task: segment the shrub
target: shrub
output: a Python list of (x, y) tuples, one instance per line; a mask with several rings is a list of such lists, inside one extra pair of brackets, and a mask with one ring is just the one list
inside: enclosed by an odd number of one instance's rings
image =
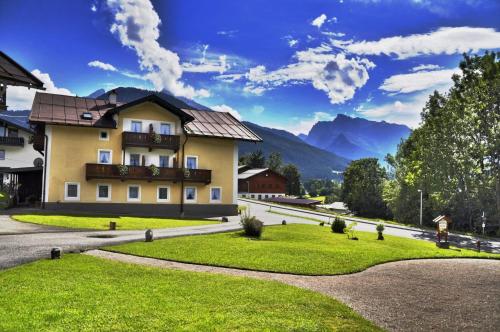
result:
[(161, 135), (156, 133), (153, 133), (151, 138), (152, 142), (156, 144), (160, 144), (161, 142)]
[(263, 223), (254, 216), (251, 216), (249, 210), (245, 210), (241, 215), (241, 219), (240, 220), (242, 227), (243, 225), (244, 232), (246, 236), (260, 238), (263, 230)]
[(345, 226), (344, 233), (347, 235), (348, 239), (354, 240), (358, 240), (358, 239), (355, 235), (355, 231), (354, 227), (358, 225), (357, 224), (356, 222), (351, 222), (346, 228)]
[(324, 226), (325, 223), (323, 221), (319, 223), (319, 226)]
[(378, 240), (384, 240), (383, 233), (383, 232), (385, 228), (383, 224), (378, 224), (376, 227), (376, 228), (378, 235)]
[(282, 220), (282, 225), (287, 225), (287, 224), (286, 220)]
[(344, 228), (346, 228), (346, 224), (344, 220), (338, 217), (337, 216), (331, 226), (332, 232), (336, 233), (340, 233), (340, 234), (344, 233)]
[(149, 167), (149, 169), (151, 173), (152, 176), (155, 177), (160, 175), (160, 170), (156, 165), (152, 164)]

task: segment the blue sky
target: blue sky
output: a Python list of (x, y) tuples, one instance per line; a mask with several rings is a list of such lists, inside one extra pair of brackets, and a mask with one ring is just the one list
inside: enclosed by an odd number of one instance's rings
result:
[[(333, 119), (338, 113), (417, 126), (419, 121), (419, 113), (429, 93), (435, 90), (446, 91), (463, 52), (480, 54), (487, 50), (500, 50), (500, 2), (492, 0), (407, 0), (307, 0), (197, 1), (193, 0), (163, 1), (138, 0), (78, 1), (3, 1), (0, 13), (0, 44), (4, 51), (42, 79), (50, 92), (86, 95), (100, 88), (108, 89), (118, 86), (132, 86), (157, 90), (166, 89), (177, 95), (188, 97), (221, 111), (229, 111), (245, 120), (268, 126), (286, 129), (296, 133), (307, 132), (316, 121)], [(9, 88), (8, 101), (12, 109), (28, 109), (34, 93), (23, 88)]]

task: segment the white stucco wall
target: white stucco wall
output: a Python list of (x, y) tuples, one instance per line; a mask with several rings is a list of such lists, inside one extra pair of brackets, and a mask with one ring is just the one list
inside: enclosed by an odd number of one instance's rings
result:
[(25, 142), (23, 147), (19, 146), (0, 145), (0, 150), (5, 150), (5, 160), (0, 160), (0, 167), (18, 168), (25, 167), (32, 167), (35, 165), (33, 163), (36, 158), (44, 158), (41, 154), (34, 150), (32, 144), (28, 144), (31, 134), (27, 132), (20, 130), (19, 129), (18, 134), (19, 137), (23, 137)]

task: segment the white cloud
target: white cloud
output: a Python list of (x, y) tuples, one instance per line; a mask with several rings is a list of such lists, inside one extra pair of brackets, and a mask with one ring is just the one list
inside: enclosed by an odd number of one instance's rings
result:
[(493, 49), (500, 48), (500, 33), (491, 28), (459, 27), (442, 27), (435, 31), (422, 34), (416, 34), (405, 36), (397, 36), (385, 38), (375, 41), (362, 41), (358, 42), (350, 41), (333, 40), (333, 45), (353, 54), (374, 55), (379, 55), (384, 54), (390, 56), (395, 56), (399, 59), (404, 59), (417, 56), (437, 54), (455, 54), (467, 52), (476, 52), (483, 49)]
[(229, 113), (238, 120), (242, 121), (242, 117), (241, 115), (238, 111), (227, 105), (223, 104), (219, 105), (211, 106), (210, 108), (215, 111), (220, 112), (224, 112)]
[(251, 112), (257, 115), (258, 115), (262, 114), (265, 110), (265, 108), (261, 105), (254, 105), (251, 110)]
[(229, 38), (233, 38), (238, 32), (238, 30), (222, 30), (217, 32), (217, 35), (224, 36)]
[(449, 88), (453, 83), (451, 78), (453, 74), (460, 74), (460, 69), (442, 69), (444, 70), (424, 71), (419, 71), (411, 73), (394, 75), (386, 79), (378, 89), (397, 94), (400, 93), (408, 93), (432, 89), (438, 89), (444, 87)]
[(182, 67), (185, 72), (199, 73), (203, 73), (216, 72), (222, 74), (226, 71), (230, 69), (230, 65), (227, 60), (227, 55), (220, 55), (216, 58), (210, 54), (207, 57), (207, 51), (210, 45), (202, 45), (202, 56), (197, 63), (187, 62), (182, 64)]
[(420, 122), (420, 114), (427, 100), (428, 100), (429, 92), (425, 92), (413, 97), (406, 101), (397, 100), (393, 102), (380, 105), (370, 106), (360, 106), (355, 110), (367, 119), (379, 121), (386, 121), (392, 123), (403, 124), (408, 126), (411, 128), (416, 128)]
[(114, 13), (114, 22), (111, 27), (110, 31), (116, 34), (123, 45), (134, 50), (138, 57), (141, 69), (149, 72), (143, 76), (152, 83), (156, 90), (161, 90), (166, 89), (175, 95), (189, 98), (198, 97), (208, 97), (210, 94), (208, 90), (203, 89), (197, 90), (191, 86), (186, 84), (180, 80), (183, 73), (183, 69), (180, 63), (179, 55), (161, 46), (158, 41), (160, 34), (159, 26), (161, 21), (153, 6), (149, 0), (139, 0), (135, 1), (119, 0), (108, 0), (107, 3)]
[[(9, 107), (9, 109), (16, 110), (22, 110), (31, 109), (34, 97), (37, 90), (33, 89), (29, 89), (25, 87), (15, 86), (9, 86), (7, 92), (7, 104)], [(44, 84), (46, 90), (45, 92), (57, 94), (68, 95), (75, 95), (70, 90), (63, 88), (57, 87), (53, 81), (48, 73), (42, 73), (40, 70), (36, 69), (31, 72), (31, 73), (41, 80)]]
[(320, 33), (326, 36), (333, 37), (344, 37), (345, 35), (345, 33), (339, 32), (335, 33), (337, 32), (325, 31), (323, 31)]
[(441, 69), (442, 67), (438, 65), (430, 64), (421, 64), (419, 65), (414, 67), (410, 70), (414, 72), (424, 70), (432, 70)]
[(329, 45), (325, 44), (319, 47), (296, 52), (295, 54), (296, 62), (272, 71), (267, 71), (266, 66), (260, 65), (252, 68), (242, 77), (247, 80), (244, 91), (259, 95), (266, 91), (280, 86), (304, 84), (310, 83), (315, 89), (326, 92), (332, 104), (339, 104), (353, 98), (355, 90), (365, 85), (369, 77), (368, 70), (374, 68), (376, 65), (367, 59), (355, 58), (348, 59), (343, 53), (335, 54)]
[(94, 3), (91, 7), (91, 11), (94, 12), (98, 11), (97, 10), (97, 8), (95, 4)]
[(288, 42), (289, 46), (292, 47), (296, 46), (299, 42), (299, 40), (295, 39), (290, 39)]
[(278, 129), (286, 130), (296, 135), (301, 134), (308, 134), (311, 128), (319, 121), (330, 121), (334, 119), (334, 116), (328, 113), (324, 112), (316, 112), (310, 117), (305, 118), (299, 119), (301, 118), (294, 118), (295, 121), (288, 125), (271, 126)]
[(115, 72), (118, 71), (117, 68), (112, 65), (111, 64), (102, 62), (98, 60), (95, 60), (88, 63), (88, 66), (93, 67), (99, 68), (106, 71), (111, 71)]
[(311, 25), (318, 27), (316, 28), (321, 28), (321, 27), (325, 22), (327, 18), (328, 17), (324, 14), (321, 14), (321, 15), (314, 19), (311, 23)]

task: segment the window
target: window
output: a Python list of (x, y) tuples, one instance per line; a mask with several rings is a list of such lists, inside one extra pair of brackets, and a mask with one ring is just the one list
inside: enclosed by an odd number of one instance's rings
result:
[(223, 190), (219, 187), (212, 187), (210, 190), (210, 202), (213, 203), (220, 203), (221, 201), (221, 190)]
[(101, 164), (111, 164), (112, 162), (112, 151), (110, 150), (103, 150), (99, 149), (98, 152), (98, 163)]
[(69, 200), (78, 201), (80, 198), (80, 183), (74, 182), (66, 182), (65, 185), (65, 200)]
[(188, 202), (196, 202), (196, 197), (197, 193), (196, 191), (196, 187), (186, 187), (185, 190), (185, 201)]
[(140, 166), (140, 154), (130, 154), (130, 166)]
[(103, 130), (105, 131), (100, 131), (99, 134), (99, 140), (104, 141), (108, 141), (109, 139), (109, 135), (108, 131), (107, 131)]
[(6, 131), (6, 128), (4, 127), (0, 127), (0, 136), (7, 136), (5, 135)]
[(160, 126), (160, 134), (165, 135), (171, 135), (171, 125), (166, 123), (162, 123)]
[(8, 130), (8, 136), (11, 137), (18, 137), (18, 129), (10, 128)]
[(169, 191), (169, 187), (167, 186), (158, 186), (157, 189), (157, 201), (160, 202), (168, 202), (170, 199)]
[(198, 167), (198, 157), (194, 156), (186, 156), (186, 163), (185, 167), (189, 169), (197, 169)]
[(255, 195), (252, 194), (251, 197), (252, 199), (255, 198)]
[(131, 124), (131, 131), (134, 132), (138, 133), (142, 132), (142, 122), (140, 121), (132, 121)]
[(5, 150), (0, 150), (0, 160), (5, 160), (5, 154), (6, 156), (5, 151)]
[(107, 184), (98, 184), (97, 187), (96, 199), (102, 201), (107, 201), (111, 200), (111, 185)]
[(169, 167), (169, 156), (159, 156), (159, 167)]
[(127, 200), (130, 201), (140, 201), (141, 199), (141, 189), (139, 185), (129, 185), (128, 188), (128, 195)]

